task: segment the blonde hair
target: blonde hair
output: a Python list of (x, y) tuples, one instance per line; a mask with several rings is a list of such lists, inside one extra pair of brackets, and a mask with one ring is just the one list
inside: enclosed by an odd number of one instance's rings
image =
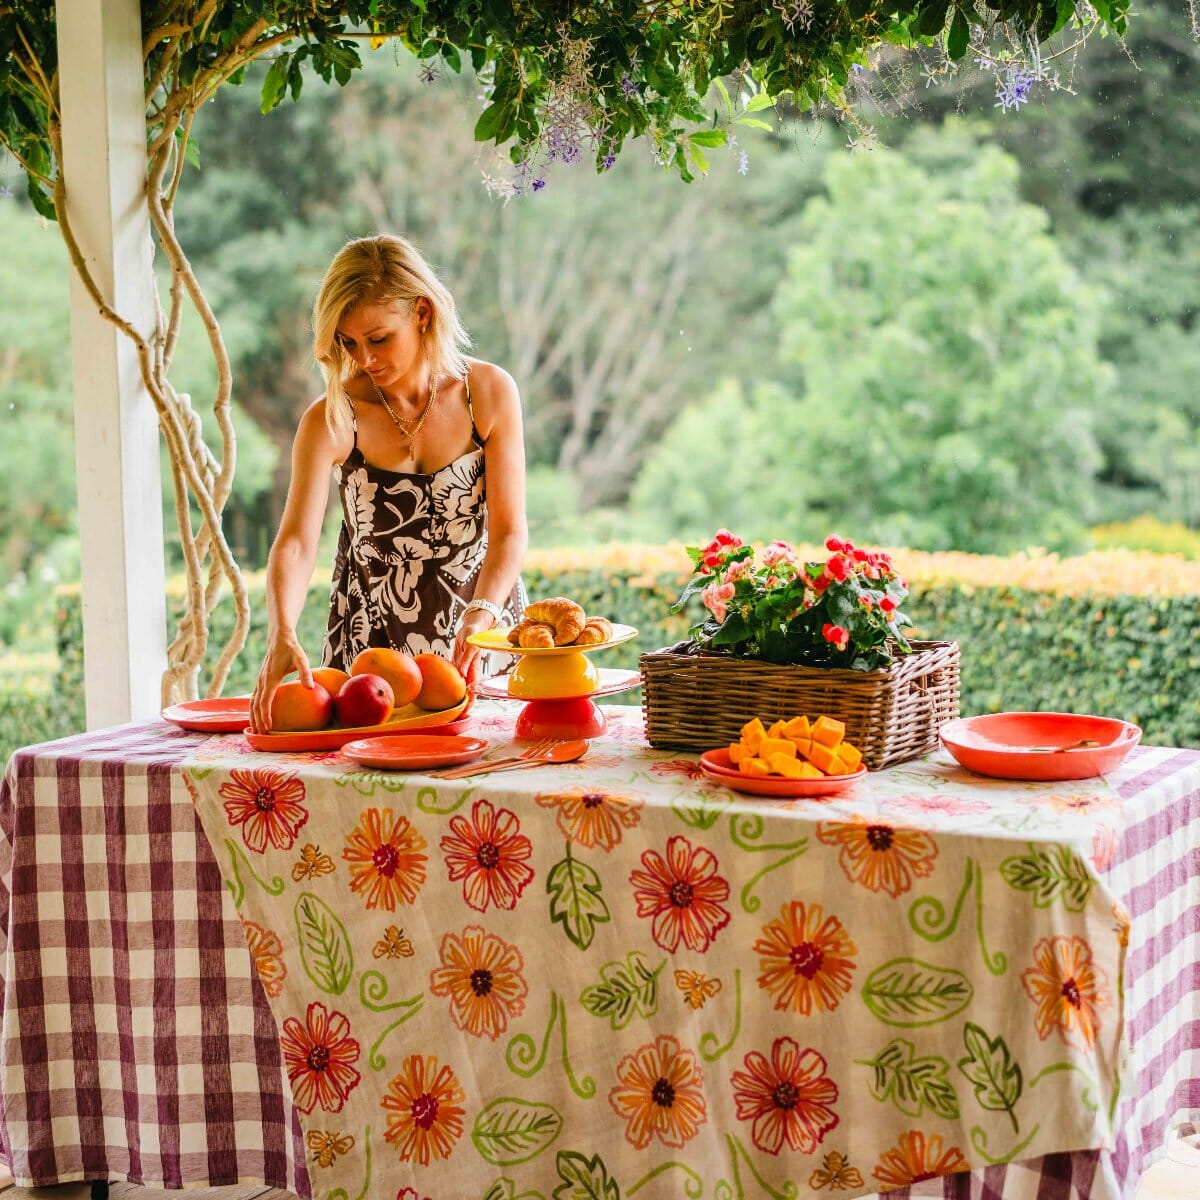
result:
[(323, 279), (313, 309), (314, 355), (325, 379), (326, 424), (337, 440), (349, 435), (351, 428), (351, 407), (345, 384), (356, 369), (336, 333), (345, 314), (364, 302), (400, 305), (410, 314), (419, 299), (424, 298), (431, 307), (430, 319), (422, 335), (422, 352), (435, 378), (465, 379), (469, 367), (463, 352), (471, 341), (460, 320), (454, 298), (413, 243), (394, 235), (378, 235), (349, 241), (334, 258)]

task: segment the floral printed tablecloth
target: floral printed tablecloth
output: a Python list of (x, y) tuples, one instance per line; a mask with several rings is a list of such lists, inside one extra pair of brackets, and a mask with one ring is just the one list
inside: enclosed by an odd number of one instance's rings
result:
[[(180, 768), (236, 906), (280, 1031), (283, 1056), (306, 1135), (314, 1197), (414, 1200), (617, 1200), (621, 1197), (853, 1196), (1057, 1151), (1112, 1145), (1121, 1074), (1123, 972), (1129, 920), (1100, 877), (1116, 852), (1121, 800), (1111, 778), (1050, 785), (988, 781), (964, 773), (942, 754), (872, 775), (843, 796), (825, 802), (754, 800), (704, 780), (693, 757), (646, 748), (637, 709), (610, 709), (610, 730), (579, 763), (455, 782), (359, 769), (341, 755), (257, 756), (238, 738), (213, 739)], [(474, 726), (499, 755), (510, 747), (514, 710), (495, 703), (476, 710)]]

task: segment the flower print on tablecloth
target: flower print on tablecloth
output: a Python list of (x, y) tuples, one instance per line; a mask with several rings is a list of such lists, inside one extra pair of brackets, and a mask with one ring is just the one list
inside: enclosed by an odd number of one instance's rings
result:
[(925, 831), (879, 823), (876, 819), (854, 815), (846, 822), (820, 822), (817, 827), (818, 840), (827, 845), (840, 847), (839, 865), (848, 879), (874, 892), (884, 891), (894, 899), (913, 888), (914, 877), (927, 877), (933, 870), (938, 851), (933, 838)]
[(240, 827), (246, 847), (262, 855), (269, 845), (277, 849), (289, 850), (293, 844), (299, 829), (309, 820), (309, 813), (301, 802), (305, 797), (305, 784), (298, 778), (272, 768), (246, 769), (234, 768), (230, 773), (230, 780), (221, 785), (220, 792), (229, 824)]
[(937, 792), (929, 794), (916, 793), (884, 797), (879, 804), (882, 809), (914, 817), (954, 817), (987, 812), (991, 807), (987, 801), (976, 797), (966, 797)]
[(794, 901), (783, 906), (780, 917), (763, 926), (761, 935), (752, 948), (760, 957), (761, 972), (757, 986), (773, 995), (775, 1009), (809, 1015), (815, 1010), (833, 1011), (849, 991), (856, 966), (857, 948), (836, 916), (826, 916), (821, 905)]
[(449, 932), (442, 938), (439, 954), (440, 965), (432, 971), (430, 982), (433, 995), (449, 998), (451, 1020), (457, 1028), (475, 1037), (486, 1037), (494, 1041), (507, 1030), (509, 1021), (524, 1013), (528, 987), (522, 973), (524, 962), (519, 949), (479, 926), (465, 927), (461, 936)]
[(970, 1164), (958, 1148), (945, 1146), (944, 1139), (939, 1135), (910, 1130), (903, 1133), (896, 1144), (882, 1155), (880, 1162), (872, 1171), (872, 1176), (886, 1189), (896, 1189), (942, 1176), (969, 1170)]
[(721, 903), (729, 897), (729, 883), (718, 874), (718, 860), (708, 849), (693, 846), (684, 836), (676, 835), (668, 839), (665, 858), (654, 850), (644, 851), (641, 857), (643, 869), (635, 869), (629, 877), (637, 907), (637, 916), (652, 918), (651, 935), (663, 950), (674, 952), (681, 942), (691, 951), (705, 952), (720, 930), (730, 924), (731, 914)]
[(623, 829), (632, 829), (638, 825), (644, 800), (635, 794), (611, 792), (599, 787), (576, 787), (555, 792), (539, 793), (535, 802), (543, 808), (556, 809), (556, 824), (565, 836), (584, 848), (598, 847), (607, 852), (620, 843)]
[(433, 1055), (412, 1055), (404, 1059), (399, 1073), (393, 1077), (380, 1104), (388, 1118), (384, 1139), (395, 1148), (401, 1161), (414, 1161), (425, 1167), (433, 1160), (443, 1160), (449, 1157), (463, 1134), (465, 1093), (452, 1068), (443, 1064)]
[(681, 776), (686, 779), (699, 781), (705, 778), (704, 773), (698, 761), (687, 759), (674, 758), (656, 761), (651, 764), (651, 771), (656, 775), (666, 778), (674, 776)]
[(282, 958), (283, 947), (280, 938), (274, 931), (267, 929), (253, 921), (241, 917), (242, 927), (256, 970), (268, 997), (279, 997), (287, 971)]
[(669, 1148), (682, 1148), (707, 1120), (702, 1073), (694, 1053), (682, 1047), (675, 1037), (660, 1034), (654, 1041), (623, 1057), (617, 1067), (617, 1085), (607, 1094), (610, 1107), (626, 1122), (625, 1140), (637, 1150), (646, 1149), (654, 1138)]
[(1034, 949), (1034, 966), (1022, 972), (1021, 982), (1029, 998), (1036, 1003), (1035, 1026), (1039, 1039), (1046, 1040), (1056, 1029), (1066, 1044), (1088, 1051), (1092, 1049), (1100, 1022), (1100, 1010), (1112, 1003), (1104, 971), (1092, 962), (1092, 950), (1081, 937), (1039, 939)]
[(360, 1083), (361, 1075), (354, 1065), (360, 1058), (360, 1043), (350, 1036), (350, 1022), (343, 1013), (328, 1009), (321, 1002), (312, 1002), (308, 1006), (304, 1025), (293, 1015), (283, 1021), (281, 1040), (284, 1062), (296, 1107), (307, 1115), (316, 1107), (331, 1113), (340, 1112), (349, 1094)]
[(381, 908), (389, 912), (394, 911), (397, 904), (412, 904), (425, 881), (428, 857), (424, 852), (427, 843), (405, 815), (394, 816), (391, 808), (369, 808), (362, 813), (359, 824), (348, 838), (341, 857), (350, 864), (351, 892), (364, 894), (367, 909)]
[(745, 1054), (742, 1069), (735, 1070), (730, 1077), (738, 1120), (752, 1122), (751, 1139), (757, 1148), (777, 1156), (785, 1144), (793, 1151), (808, 1155), (813, 1153), (829, 1131), (838, 1125), (839, 1119), (833, 1107), (838, 1098), (838, 1086), (827, 1076), (827, 1060), (813, 1048), (802, 1048), (790, 1036), (774, 1040), (769, 1059), (758, 1050)]
[(452, 817), (449, 823), (452, 832), (440, 839), (450, 882), (463, 881), (463, 897), (469, 907), (484, 913), (490, 906), (511, 911), (535, 874), (527, 861), (532, 856), (532, 846), (528, 838), (519, 832), (519, 820), (513, 812), (505, 808), (497, 808), (487, 799), (479, 799), (473, 804), (470, 820), (460, 815)]

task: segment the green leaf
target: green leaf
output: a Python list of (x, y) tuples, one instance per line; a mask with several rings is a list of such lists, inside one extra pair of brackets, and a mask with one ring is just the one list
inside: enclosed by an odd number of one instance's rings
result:
[(556, 1165), (559, 1178), (563, 1181), (552, 1193), (553, 1200), (620, 1200), (620, 1190), (615, 1180), (611, 1179), (603, 1162), (597, 1154), (589, 1159), (583, 1154), (573, 1151), (558, 1151)]
[(471, 1139), (479, 1155), (493, 1165), (504, 1167), (527, 1162), (545, 1151), (558, 1137), (562, 1128), (562, 1118), (558, 1111), (549, 1105), (505, 1097), (492, 1101), (479, 1112), (472, 1130)]
[(692, 146), (719, 147), (726, 146), (728, 139), (727, 131), (720, 129), (709, 129), (707, 130), (699, 130), (690, 134), (688, 140)]
[(574, 858), (568, 842), (566, 857), (552, 868), (547, 878), (547, 891), (551, 897), (550, 914), (552, 922), (561, 923), (569, 939), (580, 949), (586, 949), (592, 942), (597, 924), (611, 921), (610, 914), (602, 895), (601, 882), (593, 867)]
[(1047, 908), (1057, 899), (1061, 899), (1066, 910), (1080, 913), (1086, 906), (1094, 883), (1088, 873), (1086, 863), (1065, 846), (1054, 846), (1048, 849), (1041, 849), (1031, 844), (1029, 854), (1007, 858), (1001, 863), (1000, 872), (1005, 881), (1016, 890), (1032, 892), (1035, 909)]
[(584, 1008), (595, 1016), (608, 1019), (614, 1032), (622, 1029), (637, 1015), (648, 1018), (657, 1011), (658, 997), (658, 976), (666, 960), (652, 971), (640, 950), (629, 953), (625, 963), (614, 961), (605, 964), (600, 971), (601, 983), (589, 986), (581, 994), (580, 1001)]
[(1023, 1089), (1022, 1073), (1019, 1065), (1014, 1062), (1006, 1043), (1001, 1036), (991, 1040), (980, 1026), (968, 1022), (964, 1029), (964, 1041), (968, 1054), (957, 1062), (958, 1067), (973, 1085), (975, 1097), (981, 1108), (990, 1111), (1003, 1111), (1008, 1113), (1015, 1127), (1017, 1122), (1013, 1111)]
[(757, 118), (745, 117), (740, 117), (735, 120), (735, 124), (761, 129), (770, 132), (774, 132), (774, 127), (768, 123)]
[(884, 964), (871, 973), (862, 988), (863, 999), (869, 1010), (883, 1023), (903, 1027), (915, 1027), (937, 1023), (955, 1015), (969, 1004), (973, 996), (973, 988), (967, 977), (957, 970), (938, 967), (913, 958), (897, 958)]
[(931, 37), (940, 34), (945, 27), (951, 0), (933, 0), (933, 2), (922, 8), (919, 15), (917, 24), (918, 32), (924, 36)]
[(954, 1088), (947, 1077), (950, 1065), (948, 1061), (938, 1056), (916, 1057), (914, 1044), (904, 1039), (894, 1039), (870, 1061), (863, 1063), (873, 1069), (871, 1092), (875, 1099), (884, 1102), (890, 1101), (905, 1115), (917, 1118), (927, 1109), (944, 1120), (958, 1120), (959, 1104)]
[(947, 41), (947, 51), (951, 59), (957, 61), (963, 57), (969, 44), (969, 23), (962, 9), (956, 9), (951, 25)]
[(506, 1177), (501, 1177), (495, 1181), (483, 1196), (481, 1200), (514, 1200), (514, 1185), (512, 1180)]
[(285, 95), (287, 84), (290, 57), (283, 53), (271, 63), (263, 82), (261, 94), (261, 111), (265, 114), (277, 107)]
[(746, 112), (751, 113), (774, 106), (776, 99), (764, 92), (760, 92), (750, 98), (745, 107)]
[(297, 900), (294, 911), (302, 964), (307, 975), (318, 988), (333, 995), (340, 995), (350, 983), (353, 967), (353, 956), (350, 942), (345, 927), (331, 908), (314, 894), (305, 892)]
[(52, 196), (44, 190), (38, 180), (33, 175), (27, 175), (27, 194), (36, 212), (45, 219), (52, 221), (57, 221), (57, 215), (54, 205)]

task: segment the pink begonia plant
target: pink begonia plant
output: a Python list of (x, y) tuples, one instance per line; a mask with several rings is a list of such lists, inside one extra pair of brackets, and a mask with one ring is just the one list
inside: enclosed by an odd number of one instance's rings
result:
[(755, 549), (727, 529), (720, 529), (705, 547), (687, 547), (696, 574), (671, 610), (678, 612), (694, 597), (698, 596), (706, 615), (691, 630), (701, 648), (767, 661), (869, 670), (891, 663), (896, 652), (907, 653), (911, 649), (902, 631), (912, 623), (899, 609), (909, 592), (888, 553), (856, 547), (851, 541), (832, 536), (826, 540), (827, 560), (804, 563), (800, 554), (784, 540), (773, 541), (756, 556)]

